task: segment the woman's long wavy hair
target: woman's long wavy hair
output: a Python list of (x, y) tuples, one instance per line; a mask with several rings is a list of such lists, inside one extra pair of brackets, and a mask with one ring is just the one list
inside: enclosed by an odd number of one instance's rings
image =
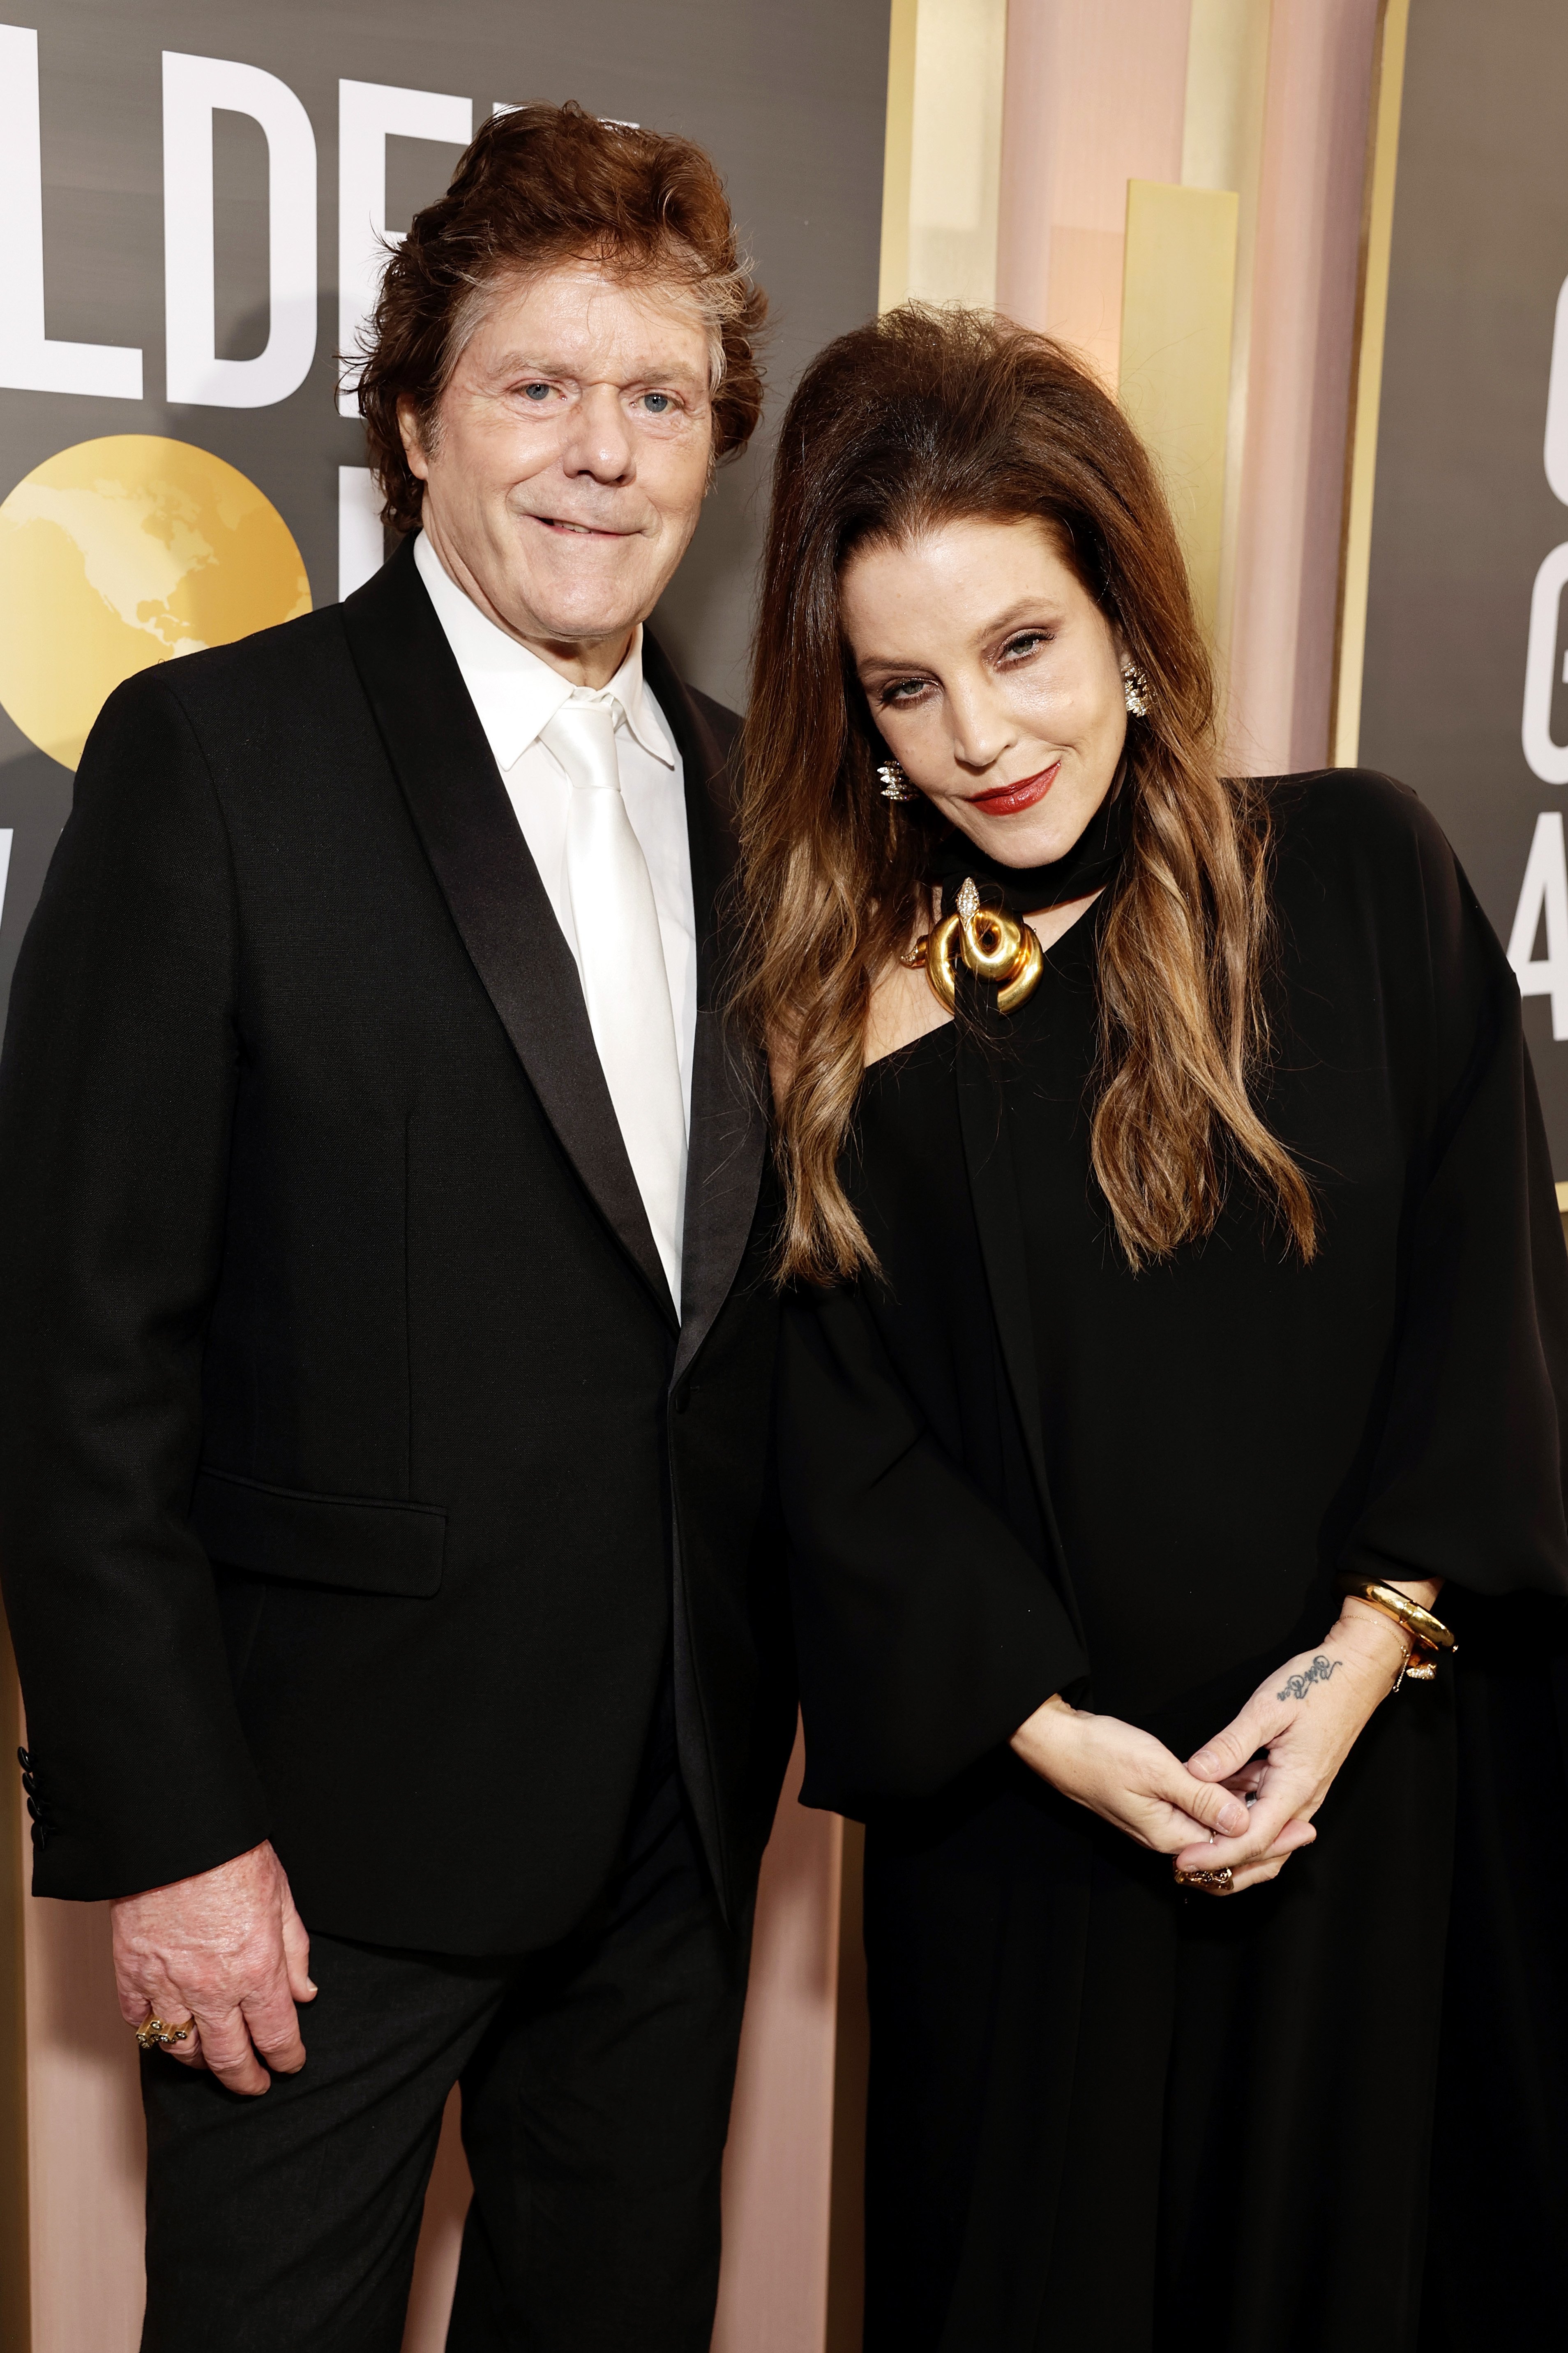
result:
[(841, 338), (818, 355), (794, 395), (778, 441), (749, 717), (742, 835), (744, 917), (735, 997), (741, 1018), (774, 1050), (784, 1213), (782, 1274), (822, 1282), (848, 1278), (875, 1261), (837, 1173), (860, 1082), (872, 983), (925, 921), (928, 876), (946, 824), (924, 800), (893, 808), (880, 797), (874, 769), (887, 755), (842, 638), (838, 586), (847, 560), (869, 543), (901, 543), (960, 517), (1043, 518), (1148, 681), (1148, 718), (1130, 721), (1123, 787), (1131, 797), (1130, 848), (1102, 923), (1091, 1159), (1122, 1246), (1133, 1265), (1163, 1258), (1214, 1229), (1233, 1168), (1251, 1178), (1304, 1259), (1315, 1252), (1311, 1188), (1252, 1100), (1268, 1048), (1262, 978), (1269, 936), (1267, 800), (1252, 785), (1218, 775), (1212, 670), (1169, 511), (1149, 457), (1114, 402), (1067, 348), (990, 314), (906, 305)]

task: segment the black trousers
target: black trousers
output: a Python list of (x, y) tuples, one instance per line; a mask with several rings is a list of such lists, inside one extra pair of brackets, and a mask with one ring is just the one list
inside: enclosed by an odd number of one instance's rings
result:
[(453, 1958), (314, 1936), (310, 1955), (318, 1998), (302, 2011), (308, 2063), (254, 2100), (227, 2093), (210, 2076), (153, 2055), (142, 2063), (148, 2138), (148, 2303), (142, 2353), (399, 2353), (423, 2203), (448, 2090), (460, 2082), (464, 2142), (473, 2180), (447, 2353), (709, 2353), (719, 2271), (721, 2171), (743, 2000), (748, 1939), (725, 1929), (671, 1770), (640, 1807), (622, 1868), (595, 1915), (558, 1948), (520, 1958)]

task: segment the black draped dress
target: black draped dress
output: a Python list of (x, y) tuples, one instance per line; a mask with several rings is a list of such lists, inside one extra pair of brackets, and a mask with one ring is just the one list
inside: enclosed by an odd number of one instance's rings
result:
[[(807, 1744), (805, 1801), (864, 1819), (872, 2051), (868, 2196), (868, 2353), (1399, 2353), (1518, 2343), (1561, 2323), (1553, 2274), (1568, 2211), (1568, 1866), (1562, 1671), (1568, 1269), (1512, 976), (1440, 832), (1410, 792), (1368, 774), (1330, 773), (1275, 786), (1273, 1058), (1265, 1111), (1315, 1183), (1322, 1248), (1305, 1266), (1244, 1179), (1207, 1241), (1133, 1273), (1089, 1167), (1100, 901), (1049, 953), (1035, 996), (1005, 1019), (984, 1002), (868, 1071), (846, 1169), (884, 1278), (795, 1300), (786, 1321), (780, 1422)], [(1177, 1891), (1169, 1866), (1058, 1796), (1011, 1757), (1008, 1736), (1053, 1691), (1149, 1728), (1184, 1757), (1336, 1617), (1335, 1575), (1443, 1577), (1461, 1658), (1380, 1705), (1318, 1816), (1319, 1840), (1271, 1884), (1226, 1900)]]

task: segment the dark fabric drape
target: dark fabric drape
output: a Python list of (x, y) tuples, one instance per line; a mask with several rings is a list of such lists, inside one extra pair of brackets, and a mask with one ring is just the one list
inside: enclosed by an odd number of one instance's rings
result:
[[(1492, 1834), (1497, 1668), (1521, 1672), (1515, 1592), (1560, 1629), (1568, 1568), (1562, 1467), (1568, 1380), (1568, 1271), (1511, 974), (1443, 839), (1413, 796), (1384, 779), (1335, 773), (1275, 786), (1273, 1053), (1263, 1108), (1315, 1186), (1322, 1246), (1306, 1264), (1242, 1172), (1208, 1240), (1133, 1273), (1089, 1168), (1099, 915), (1068, 932), (1024, 1008), (939, 1029), (868, 1072), (846, 1172), (885, 1278), (790, 1307), (780, 1425), (806, 1713), (809, 1800), (865, 1813), (873, 2052), (869, 2346), (947, 2353), (1090, 2342), (1109, 2353), (1200, 2342), (1220, 2353), (1351, 2353), (1417, 2342), (1433, 2130), (1451, 2147), (1442, 2086), (1485, 2038), (1488, 1985), (1535, 1997), (1551, 1920)], [(1184, 1756), (1226, 1722), (1264, 1675), (1327, 1630), (1342, 1570), (1451, 1579), (1475, 1628), (1454, 1673), (1381, 1708), (1320, 1816), (1320, 1841), (1272, 1886), (1222, 1905), (1176, 1893), (1167, 1869), (1035, 1783), (1004, 1746), (1014, 1725), (1077, 1673), (1088, 1704), (1147, 1725)], [(1552, 1751), (1540, 1671), (1505, 1722)], [(1447, 2010), (1441, 1995), (1451, 1915), (1459, 1967)]]

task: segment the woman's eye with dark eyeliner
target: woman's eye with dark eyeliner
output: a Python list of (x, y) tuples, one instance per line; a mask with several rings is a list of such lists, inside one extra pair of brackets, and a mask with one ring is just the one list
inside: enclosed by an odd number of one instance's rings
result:
[(918, 679), (892, 681), (881, 690), (879, 699), (884, 706), (910, 702), (925, 691), (927, 681)]
[(1008, 641), (1004, 650), (1004, 659), (1027, 654), (1050, 640), (1045, 631), (1035, 630), (1021, 633)]

